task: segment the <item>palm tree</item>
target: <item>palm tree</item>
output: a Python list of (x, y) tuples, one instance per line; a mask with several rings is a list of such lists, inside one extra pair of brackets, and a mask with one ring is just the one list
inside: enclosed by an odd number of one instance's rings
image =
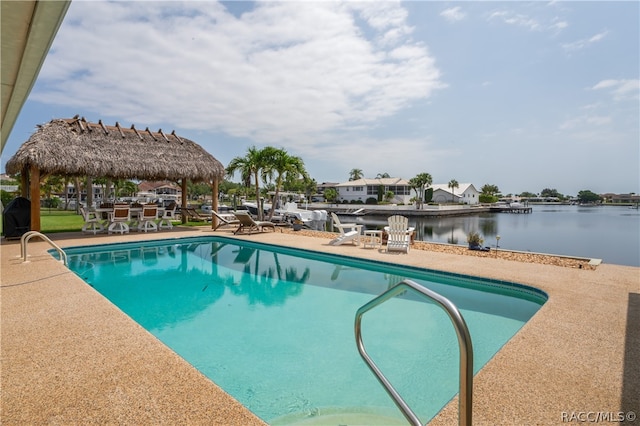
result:
[(393, 191), (386, 191), (384, 194), (384, 200), (388, 203), (390, 203), (392, 199), (393, 199), (395, 195)]
[(51, 175), (44, 179), (44, 180), (41, 184), (41, 190), (46, 196), (46, 202), (49, 208), (50, 213), (53, 202), (52, 195), (55, 192), (61, 192), (64, 187), (64, 183), (62, 176), (56, 175)]
[(259, 173), (263, 166), (263, 158), (262, 151), (253, 146), (253, 147), (248, 148), (247, 153), (244, 157), (236, 157), (232, 159), (226, 169), (226, 174), (231, 177), (238, 171), (241, 173), (241, 178), (243, 182), (250, 182), (250, 179), (253, 177), (255, 184), (256, 201), (258, 206), (258, 219), (262, 220), (262, 209), (260, 203)]
[(361, 169), (355, 168), (350, 171), (350, 176), (349, 181), (354, 181), (362, 178), (363, 176), (363, 172)]
[(456, 179), (452, 179), (448, 184), (448, 187), (451, 189), (452, 193), (452, 203), (454, 203), (454, 201), (455, 191), (454, 193), (455, 188), (459, 188), (459, 184)]
[(335, 188), (326, 188), (323, 194), (325, 199), (326, 200), (331, 203), (335, 203), (337, 199), (338, 194)]
[(116, 195), (121, 196), (132, 196), (138, 192), (138, 185), (130, 180), (117, 180), (117, 190)]
[(379, 173), (376, 175), (376, 179), (386, 178), (390, 178), (390, 175), (388, 173), (384, 172), (383, 173)]
[(421, 173), (412, 178), (409, 180), (409, 184), (416, 192), (418, 204), (418, 209), (422, 207), (423, 202), (425, 189), (432, 184), (432, 176), (428, 173)]
[(297, 178), (301, 176), (306, 179), (307, 174), (304, 163), (300, 157), (290, 155), (283, 149), (267, 147), (262, 150), (263, 160), (263, 177), (267, 176), (271, 178), (275, 172), (276, 176), (275, 183), (275, 191), (272, 203), (272, 207), (268, 219), (271, 220), (275, 211), (277, 201), (284, 179)]

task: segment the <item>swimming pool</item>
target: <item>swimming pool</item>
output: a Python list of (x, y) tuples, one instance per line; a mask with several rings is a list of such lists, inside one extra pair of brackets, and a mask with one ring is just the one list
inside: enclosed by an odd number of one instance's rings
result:
[[(398, 281), (409, 278), (445, 296), (458, 306), (469, 327), (474, 346), (474, 372), (478, 371), (535, 313), (546, 300), (544, 292), (521, 285), (374, 262), (219, 237), (200, 237), (149, 242), (66, 248), (70, 268), (114, 304), (264, 420), (272, 424), (299, 423), (358, 416), (372, 421), (405, 423), (404, 419), (358, 354), (353, 335), (353, 322), (357, 309)], [(392, 300), (367, 314), (363, 320), (363, 337), (369, 353), (423, 422), (429, 421), (456, 393), (458, 384), (458, 348), (454, 330), (445, 313), (433, 304), (409, 294)]]

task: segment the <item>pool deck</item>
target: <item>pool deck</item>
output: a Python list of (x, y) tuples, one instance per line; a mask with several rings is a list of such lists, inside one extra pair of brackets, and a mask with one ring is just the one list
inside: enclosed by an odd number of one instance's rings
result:
[[(30, 262), (21, 263), (19, 241), (2, 240), (0, 251), (1, 402), (0, 421), (3, 425), (45, 424), (155, 424), (258, 425), (265, 424), (45, 252), (51, 247), (37, 238), (29, 243)], [(475, 425), (545, 425), (593, 419), (597, 416), (640, 415), (640, 268), (603, 264), (591, 270), (510, 261), (498, 258), (468, 256), (411, 249), (410, 254), (393, 254), (348, 245), (333, 247), (325, 239), (280, 232), (269, 232), (237, 238), (516, 282), (533, 286), (548, 292), (549, 300), (474, 378), (473, 417)], [(61, 247), (141, 240), (210, 235), (233, 236), (227, 231), (212, 232), (209, 228), (177, 228), (173, 230), (146, 234), (85, 236), (78, 233), (48, 235)], [(457, 400), (452, 401), (430, 424), (447, 425), (457, 424)], [(622, 424), (639, 424), (638, 418)]]

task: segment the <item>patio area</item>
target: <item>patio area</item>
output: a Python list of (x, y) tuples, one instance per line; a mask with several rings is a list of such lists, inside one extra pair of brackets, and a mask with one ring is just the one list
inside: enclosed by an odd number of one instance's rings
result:
[[(21, 263), (19, 241), (2, 241), (0, 267), (2, 423), (6, 425), (39, 424), (183, 424), (258, 425), (264, 423), (48, 254), (49, 245), (36, 239), (29, 243), (30, 263)], [(468, 256), (414, 249), (407, 254), (388, 254), (382, 251), (350, 246), (329, 246), (329, 239), (284, 232), (271, 232), (233, 237), (233, 230), (212, 231), (210, 227), (192, 228), (176, 227), (163, 233), (120, 235), (49, 234), (50, 238), (62, 247), (207, 235), (218, 235), (440, 270), (517, 282), (547, 291), (550, 299), (474, 378), (473, 424), (560, 424), (593, 413), (628, 416), (623, 424), (637, 424), (640, 402), (640, 268), (603, 264), (592, 270), (511, 261), (499, 258)], [(457, 400), (453, 401), (431, 422), (434, 426), (457, 424)]]

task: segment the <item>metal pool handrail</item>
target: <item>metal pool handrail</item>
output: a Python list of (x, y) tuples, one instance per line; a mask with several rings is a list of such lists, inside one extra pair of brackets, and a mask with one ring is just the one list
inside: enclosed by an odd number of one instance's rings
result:
[(473, 359), (473, 348), (468, 328), (464, 319), (455, 305), (445, 297), (410, 280), (404, 280), (387, 290), (358, 309), (355, 320), (355, 336), (359, 353), (408, 421), (414, 425), (421, 425), (421, 421), (406, 403), (366, 352), (361, 334), (361, 320), (364, 313), (403, 292), (410, 289), (436, 302), (448, 315), (454, 326), (457, 335), (460, 352), (459, 416), (459, 424), (470, 426), (472, 422)]
[(68, 261), (66, 253), (56, 244), (52, 241), (45, 235), (37, 231), (29, 231), (21, 236), (21, 255), (23, 262), (27, 262), (27, 244), (30, 239), (34, 237), (39, 237), (50, 244), (60, 255), (61, 260), (64, 265), (68, 267)]

